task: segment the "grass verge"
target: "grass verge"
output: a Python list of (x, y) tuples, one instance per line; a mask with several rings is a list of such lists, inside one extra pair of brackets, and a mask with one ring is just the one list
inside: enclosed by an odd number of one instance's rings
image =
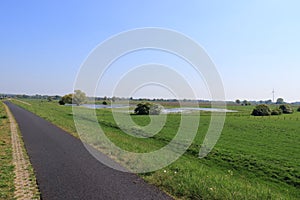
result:
[(6, 112), (6, 117), (4, 117), (8, 119), (9, 126), (10, 140), (10, 159), (13, 166), (13, 175), (10, 176), (13, 178), (13, 187), (14, 185), (13, 198), (10, 199), (15, 199), (19, 200), (28, 199), (36, 200), (40, 199), (40, 194), (38, 189), (34, 172), (29, 160), (24, 144), (22, 140), (22, 137), (18, 128), (18, 126), (13, 116), (8, 107), (1, 102), (1, 104), (4, 108)]
[[(144, 179), (180, 199), (300, 199), (300, 142), (299, 127), (300, 112), (289, 115), (262, 117), (249, 116), (253, 107), (232, 106), (228, 109), (239, 110), (239, 113), (228, 113), (222, 135), (214, 149), (205, 159), (198, 159), (197, 155), (210, 121), (210, 113), (204, 112), (202, 113), (198, 132), (194, 142), (185, 154), (175, 162), (163, 169), (150, 173), (140, 174)], [(115, 121), (110, 110), (106, 109), (96, 110), (98, 121), (108, 138), (117, 145), (129, 151), (142, 152), (149, 152), (160, 148), (165, 145), (173, 138), (180, 122), (180, 114), (171, 114), (167, 116), (167, 122), (159, 134), (147, 139), (134, 138), (123, 132)], [(78, 137), (73, 119), (71, 107), (63, 106), (58, 106), (57, 102), (43, 102), (36, 100), (28, 101), (31, 105), (16, 103), (28, 110), (44, 118)], [(133, 121), (141, 125), (147, 125), (150, 119), (146, 116), (132, 116)], [(101, 149), (101, 144), (96, 142), (91, 144), (105, 153), (105, 149)], [(97, 137), (95, 132), (87, 127), (91, 135)], [(126, 162), (127, 158), (123, 158), (120, 162)], [(139, 131), (137, 128), (130, 131)], [(88, 124), (88, 119), (83, 119)]]
[(11, 137), (9, 121), (3, 104), (4, 103), (0, 102), (0, 199), (6, 200), (9, 199), (13, 199), (14, 197), (14, 167), (12, 159), (12, 150)]

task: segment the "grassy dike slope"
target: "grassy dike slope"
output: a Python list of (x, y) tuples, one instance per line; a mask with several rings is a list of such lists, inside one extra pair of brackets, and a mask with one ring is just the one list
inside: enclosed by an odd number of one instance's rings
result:
[(12, 150), (11, 137), (9, 121), (3, 104), (0, 100), (0, 199), (13, 199), (14, 195), (14, 166), (12, 162)]
[[(152, 173), (140, 174), (144, 179), (180, 199), (300, 199), (300, 148), (300, 120), (300, 112), (289, 115), (266, 117), (251, 117), (250, 113), (253, 107), (239, 107), (230, 107), (228, 108), (241, 111), (237, 113), (228, 113), (223, 131), (220, 139), (211, 153), (204, 159), (197, 158), (199, 147), (208, 127), (210, 117), (210, 113), (202, 113), (198, 133), (194, 142), (186, 153), (170, 166)], [(176, 133), (180, 119), (180, 114), (172, 114), (168, 115), (166, 124), (160, 133), (151, 138), (145, 139), (140, 139), (129, 136), (120, 130), (113, 119), (111, 111), (107, 109), (96, 110), (99, 122), (108, 137), (117, 145), (127, 150), (139, 152), (147, 152), (160, 148), (168, 143)], [(42, 102), (38, 100), (29, 100), (30, 105), (15, 101), (13, 102), (30, 111), (46, 119), (56, 125), (66, 130), (77, 137), (72, 115), (72, 107), (59, 106), (57, 102)], [(148, 116), (131, 116), (137, 124), (145, 125), (150, 122)], [(95, 147), (101, 149), (99, 144), (95, 143)]]

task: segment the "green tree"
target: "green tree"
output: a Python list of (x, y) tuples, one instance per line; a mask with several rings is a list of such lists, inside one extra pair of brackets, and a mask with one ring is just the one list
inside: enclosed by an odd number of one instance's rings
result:
[(242, 103), (241, 102), (238, 98), (235, 102), (238, 104)]
[(293, 110), (291, 106), (287, 104), (283, 104), (285, 105), (280, 105), (279, 109), (281, 109), (283, 114), (292, 114), (293, 112)]
[(283, 104), (284, 103), (284, 99), (282, 98), (278, 98), (276, 102), (276, 104)]
[(151, 104), (150, 107), (149, 114), (152, 115), (159, 115), (160, 114), (162, 110), (162, 106), (161, 106), (157, 104)]
[(138, 115), (149, 115), (150, 105), (151, 104), (147, 102), (144, 102), (137, 104), (136, 109), (135, 107), (134, 113)]
[(161, 106), (156, 104), (152, 104), (148, 102), (143, 102), (138, 104), (137, 103), (136, 109), (135, 107), (134, 113), (138, 115), (159, 115), (161, 112), (162, 108)]
[(299, 112), (300, 112), (300, 107), (296, 110)]
[(253, 110), (251, 115), (258, 116), (267, 116), (271, 115), (271, 110), (268, 105), (264, 104), (260, 104), (262, 105), (257, 105)]
[(60, 105), (68, 104), (72, 104), (72, 94), (67, 94), (66, 96), (65, 94), (59, 102)]
[(242, 105), (247, 106), (252, 104), (246, 100), (245, 99), (242, 103)]
[(80, 105), (86, 102), (87, 98), (85, 93), (80, 90), (75, 90), (73, 96), (72, 102), (77, 105), (79, 106)]
[(267, 104), (272, 104), (272, 100), (270, 99), (264, 102)]
[(58, 103), (61, 105), (65, 105), (65, 103), (61, 98), (61, 101), (60, 99)]

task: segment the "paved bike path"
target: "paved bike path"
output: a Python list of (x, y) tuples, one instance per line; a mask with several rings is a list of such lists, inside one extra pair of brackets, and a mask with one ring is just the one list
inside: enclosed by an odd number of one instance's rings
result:
[(89, 200), (96, 199), (114, 200), (121, 199), (172, 199), (155, 187), (146, 183), (135, 174), (121, 172), (110, 168), (96, 160), (85, 148), (79, 139), (77, 139), (66, 132), (47, 121), (26, 110), (15, 105), (10, 102), (5, 102), (8, 106), (13, 114), (19, 126), (25, 145), (27, 151), (34, 169), (41, 194), (42, 200), (62, 199), (66, 200), (85, 199)]

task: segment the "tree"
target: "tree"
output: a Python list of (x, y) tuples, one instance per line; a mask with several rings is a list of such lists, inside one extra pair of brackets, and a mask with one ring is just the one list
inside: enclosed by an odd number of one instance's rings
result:
[(238, 98), (235, 102), (238, 104), (242, 103), (241, 102)]
[(283, 104), (284, 103), (284, 99), (282, 98), (278, 98), (276, 102), (276, 104)]
[(293, 110), (291, 106), (287, 104), (283, 104), (285, 105), (280, 105), (279, 109), (281, 109), (283, 114), (292, 114), (293, 112)]
[(147, 102), (144, 102), (137, 104), (136, 109), (135, 107), (134, 113), (138, 115), (159, 115), (161, 113), (162, 107), (156, 104), (152, 104)]
[(251, 115), (258, 116), (267, 116), (271, 115), (271, 110), (268, 105), (264, 104), (263, 104), (256, 106), (253, 110)]
[(299, 112), (300, 112), (300, 107), (296, 110)]
[(272, 104), (272, 100), (270, 99), (264, 102), (267, 104)]
[(246, 100), (245, 99), (242, 103), (242, 105), (247, 106), (252, 104)]
[(157, 104), (151, 104), (150, 107), (149, 114), (152, 115), (159, 115), (160, 114), (162, 110), (162, 106), (161, 106)]
[(72, 104), (72, 94), (67, 94), (66, 96), (65, 94), (59, 102), (60, 105), (68, 104)]
[(59, 102), (60, 105), (70, 104), (75, 103), (73, 104), (79, 105), (83, 104), (86, 100), (87, 98), (85, 93), (79, 90), (75, 90), (74, 92), (76, 93), (72, 94), (68, 94), (63, 96)]
[(61, 105), (65, 105), (65, 103), (61, 98), (61, 101), (60, 99), (58, 103)]
[(87, 98), (85, 93), (80, 90), (75, 90), (73, 96), (72, 102), (78, 106), (84, 103), (85, 103)]
[(138, 104), (137, 103), (136, 109), (135, 107), (134, 113), (138, 115), (149, 115), (150, 105), (150, 103), (146, 102), (147, 103), (143, 102)]

